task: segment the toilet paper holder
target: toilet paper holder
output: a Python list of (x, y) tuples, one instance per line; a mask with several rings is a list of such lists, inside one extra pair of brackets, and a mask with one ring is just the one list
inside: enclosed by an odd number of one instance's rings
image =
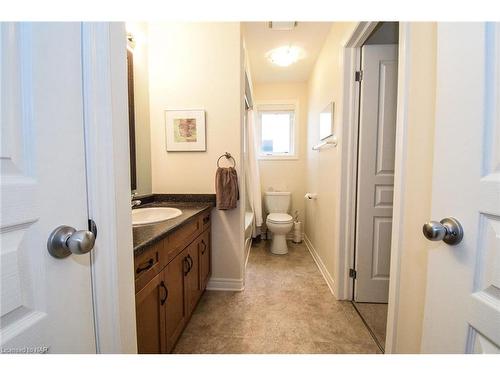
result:
[(305, 198), (310, 200), (314, 199), (315, 201), (317, 198), (317, 194), (315, 193), (306, 193), (304, 197)]

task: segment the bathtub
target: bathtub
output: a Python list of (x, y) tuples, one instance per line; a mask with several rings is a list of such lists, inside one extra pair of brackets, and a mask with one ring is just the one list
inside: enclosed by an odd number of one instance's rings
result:
[(252, 236), (253, 227), (254, 213), (252, 212), (245, 212), (245, 219), (244, 223), (245, 233), (245, 239)]
[(253, 230), (254, 214), (253, 212), (245, 212), (244, 228), (245, 238), (245, 268), (248, 261), (248, 257), (250, 252), (250, 250), (252, 243), (252, 234)]

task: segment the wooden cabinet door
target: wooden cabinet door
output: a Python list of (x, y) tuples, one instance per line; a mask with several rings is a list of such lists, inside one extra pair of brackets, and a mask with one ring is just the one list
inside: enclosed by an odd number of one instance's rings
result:
[(165, 303), (167, 296), (167, 291), (164, 279), (164, 273), (160, 272), (142, 289), (136, 295), (136, 317), (137, 333), (138, 353), (143, 354), (155, 354), (166, 352), (165, 319)]
[(186, 304), (187, 316), (190, 316), (201, 294), (200, 284), (199, 279), (199, 268), (198, 249), (198, 245), (200, 241), (200, 237), (185, 249), (187, 264), (188, 262), (188, 270), (185, 276), (186, 290)]
[(167, 343), (166, 348), (167, 352), (171, 352), (185, 325), (187, 314), (186, 315), (185, 296), (185, 272), (187, 272), (186, 252), (184, 251), (179, 254), (169, 263), (165, 269), (165, 278), (168, 291), (168, 297), (166, 303), (166, 333)]
[(206, 288), (211, 272), (211, 262), (210, 231), (206, 230), (200, 237), (198, 244), (198, 255), (200, 263), (199, 269), (200, 273), (199, 282), (200, 280), (200, 291), (202, 292)]

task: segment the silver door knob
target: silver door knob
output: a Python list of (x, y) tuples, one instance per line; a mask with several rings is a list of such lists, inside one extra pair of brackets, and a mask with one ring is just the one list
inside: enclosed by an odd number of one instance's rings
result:
[(426, 238), (432, 241), (440, 241), (442, 240), (446, 243), (450, 245), (455, 245), (461, 242), (463, 235), (463, 229), (459, 221), (454, 218), (450, 217), (449, 218), (445, 218), (439, 222), (433, 221), (428, 222), (423, 225), (423, 233)]
[(76, 231), (76, 229), (68, 226), (58, 226), (50, 235), (48, 239), (47, 246), (50, 255), (56, 258), (64, 258), (72, 254), (78, 255), (88, 253), (94, 247), (95, 241), (95, 236), (93, 232), (85, 230)]

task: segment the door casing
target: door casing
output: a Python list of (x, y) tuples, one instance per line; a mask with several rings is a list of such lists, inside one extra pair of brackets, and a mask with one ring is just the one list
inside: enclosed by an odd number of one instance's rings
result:
[[(356, 196), (356, 183), (357, 149), (359, 110), (359, 86), (355, 80), (355, 72), (360, 69), (360, 51), (361, 47), (379, 22), (359, 22), (343, 47), (343, 90), (344, 96), (342, 106), (342, 134), (343, 142), (341, 154), (342, 164), (340, 190), (340, 216), (346, 219), (340, 221), (339, 233), (344, 234), (339, 239), (339, 256), (334, 277), (334, 294), (337, 299), (350, 300), (353, 294), (353, 281), (349, 276), (349, 269), (353, 266), (354, 256)], [(387, 335), (385, 349), (385, 353), (392, 353), (395, 349), (395, 340), (397, 328), (397, 310), (399, 294), (400, 274), (400, 260), (402, 249), (402, 228), (404, 228), (404, 190), (406, 178), (406, 172), (403, 167), (406, 160), (407, 136), (407, 115), (409, 80), (410, 23), (400, 21), (399, 26), (398, 78), (398, 96), (396, 129), (395, 164), (393, 214), (388, 314), (387, 321)]]
[(124, 23), (108, 22), (83, 22), (82, 27), (82, 56), (85, 142), (86, 148), (87, 182), (89, 217), (95, 221), (98, 227), (98, 234), (92, 256), (92, 279), (95, 329), (97, 353), (137, 353), (133, 259), (133, 245), (131, 228), (129, 152), (127, 96), (126, 51), (126, 32)]

